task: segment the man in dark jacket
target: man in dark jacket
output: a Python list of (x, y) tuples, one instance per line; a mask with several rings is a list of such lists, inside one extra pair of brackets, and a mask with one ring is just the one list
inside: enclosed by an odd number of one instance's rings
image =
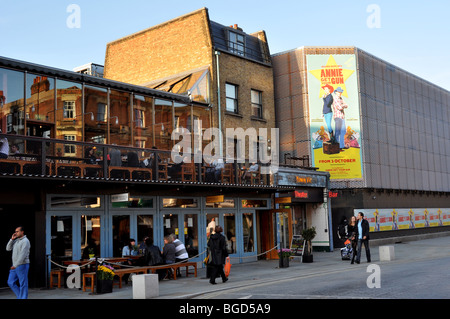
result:
[(210, 249), (211, 257), (210, 255), (211, 260), (209, 265), (212, 269), (210, 279), (210, 284), (215, 284), (215, 278), (220, 275), (224, 283), (229, 279), (224, 275), (223, 265), (224, 267), (226, 257), (228, 257), (228, 253), (225, 238), (221, 233), (223, 232), (223, 228), (218, 225), (215, 228), (215, 233), (210, 236), (208, 243), (208, 248)]
[(358, 222), (357, 221), (356, 233), (356, 237), (358, 241), (357, 247), (357, 251), (356, 262), (358, 265), (360, 263), (361, 251), (363, 242), (366, 252), (366, 257), (368, 262), (371, 262), (370, 252), (369, 245), (369, 231), (370, 229), (368, 221), (364, 218), (364, 213), (360, 212), (359, 212), (357, 216)]

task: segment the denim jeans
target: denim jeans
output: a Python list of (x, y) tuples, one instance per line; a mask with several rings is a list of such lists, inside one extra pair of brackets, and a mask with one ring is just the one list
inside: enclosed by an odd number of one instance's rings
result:
[(10, 269), (8, 281), (9, 286), (17, 296), (17, 299), (28, 299), (28, 279), (29, 263), (23, 264), (19, 266), (14, 269)]
[(344, 137), (345, 139), (346, 130), (345, 119), (335, 118), (335, 135), (337, 142), (339, 142), (341, 150), (343, 148), (345, 148), (345, 142)]
[(331, 111), (330, 113), (326, 113), (325, 112), (324, 117), (328, 130), (329, 133), (333, 132), (332, 127), (332, 122), (333, 114)]

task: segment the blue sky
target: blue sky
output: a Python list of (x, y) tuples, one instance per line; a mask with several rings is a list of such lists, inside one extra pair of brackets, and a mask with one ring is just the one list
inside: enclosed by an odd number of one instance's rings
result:
[[(177, 1), (131, 0), (127, 1), (81, 0), (40, 0), (2, 0), (0, 11), (0, 29), (1, 35), (0, 56), (8, 57), (53, 67), (70, 70), (77, 66), (90, 62), (104, 64), (106, 43), (204, 7), (208, 8), (211, 20), (226, 25), (238, 24), (247, 34), (265, 29), (269, 41), (270, 49), (273, 54), (305, 46), (324, 46), (347, 45), (355, 46), (450, 91), (450, 64), (448, 60), (450, 49), (450, 30), (448, 0), (410, 1), (359, 0), (323, 1), (288, 0), (268, 1), (264, 0), (190, 1)], [(69, 28), (66, 23), (72, 12), (66, 12), (71, 3), (80, 7), (80, 28)], [(367, 20), (378, 22), (380, 27), (369, 28)], [(373, 3), (379, 11), (379, 15), (374, 11), (366, 11)]]

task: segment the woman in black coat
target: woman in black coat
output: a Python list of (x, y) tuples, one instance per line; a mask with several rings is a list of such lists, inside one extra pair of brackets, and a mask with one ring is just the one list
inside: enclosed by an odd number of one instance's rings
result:
[(209, 265), (212, 269), (210, 279), (210, 284), (216, 284), (215, 279), (219, 274), (221, 277), (223, 282), (225, 282), (229, 279), (225, 276), (223, 268), (225, 263), (226, 256), (228, 258), (228, 254), (225, 237), (221, 233), (223, 232), (223, 228), (218, 225), (215, 228), (215, 234), (212, 234), (208, 242), (208, 247), (210, 250), (211, 255), (210, 256), (210, 263)]

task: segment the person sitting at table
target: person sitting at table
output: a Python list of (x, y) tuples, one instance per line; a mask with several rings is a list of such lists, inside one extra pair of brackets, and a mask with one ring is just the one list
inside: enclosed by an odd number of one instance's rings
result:
[[(95, 165), (97, 164), (97, 158), (95, 154), (96, 147), (89, 147), (85, 149), (85, 157), (84, 161), (86, 164)], [(98, 173), (98, 170), (94, 168), (86, 168), (86, 176), (93, 177), (97, 177)]]
[(14, 156), (20, 153), (19, 148), (20, 147), (16, 144), (12, 144), (14, 145), (11, 145), (10, 155), (13, 156)]
[[(164, 263), (160, 248), (158, 246), (154, 245), (153, 241), (154, 240), (149, 237), (145, 237), (144, 248), (144, 265), (147, 266), (154, 266), (163, 265)], [(158, 275), (159, 280), (161, 280), (165, 277), (166, 273), (167, 272), (163, 269), (157, 269), (156, 272)]]
[(214, 167), (214, 181), (217, 183), (221, 181), (221, 176), (223, 168), (224, 170), (225, 165), (222, 158), (217, 158), (212, 162), (212, 166)]
[[(165, 245), (164, 245), (162, 254), (164, 262), (164, 264), (171, 264), (175, 263), (175, 254), (176, 250), (175, 246), (172, 241), (172, 238), (168, 235), (164, 237), (164, 241)], [(164, 279), (168, 279), (172, 278), (172, 270), (170, 269), (169, 268)]]
[(122, 257), (127, 256), (136, 256), (138, 255), (138, 251), (136, 249), (136, 244), (135, 240), (131, 238), (126, 246), (123, 247), (122, 252)]
[(257, 163), (253, 162), (252, 161), (252, 165), (244, 172), (243, 176), (243, 180), (246, 182), (250, 180), (251, 180), (251, 174), (255, 173), (253, 172), (258, 172), (259, 168), (259, 165)]
[(120, 150), (116, 148), (112, 148), (109, 152), (109, 166), (119, 167), (122, 166), (122, 158)]
[[(185, 246), (177, 237), (175, 234), (170, 234), (172, 241), (175, 246), (175, 262), (182, 262), (187, 261), (189, 257)], [(177, 276), (181, 276), (181, 273), (179, 269), (177, 269)]]
[(138, 155), (135, 151), (131, 151), (127, 153), (127, 167), (138, 167), (140, 166), (139, 161)]

